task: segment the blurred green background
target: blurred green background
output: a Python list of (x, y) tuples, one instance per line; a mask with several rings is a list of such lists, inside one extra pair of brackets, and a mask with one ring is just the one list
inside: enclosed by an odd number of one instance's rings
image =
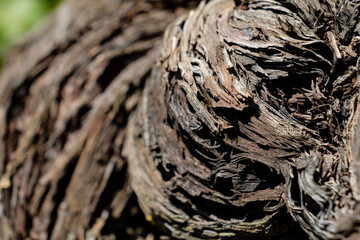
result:
[(62, 0), (0, 0), (0, 70), (2, 65), (3, 61), (4, 54), (8, 51), (11, 45), (15, 42), (27, 31), (37, 23), (46, 17)]

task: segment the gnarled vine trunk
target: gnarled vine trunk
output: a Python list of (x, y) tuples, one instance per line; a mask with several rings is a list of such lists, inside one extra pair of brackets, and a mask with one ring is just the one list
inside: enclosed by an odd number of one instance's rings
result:
[[(122, 0), (69, 0), (63, 4), (47, 22), (10, 53), (0, 81), (0, 139), (1, 234), (4, 239), (66, 239), (131, 238), (141, 234), (150, 239), (162, 234), (181, 239), (305, 239), (359, 239), (360, 200), (359, 81), (360, 1), (340, 0), (251, 0), (247, 1), (221, 0), (200, 1)], [(137, 200), (145, 217), (134, 214)], [(130, 228), (142, 227), (141, 233), (131, 233)], [(136, 219), (152, 222), (153, 228)]]

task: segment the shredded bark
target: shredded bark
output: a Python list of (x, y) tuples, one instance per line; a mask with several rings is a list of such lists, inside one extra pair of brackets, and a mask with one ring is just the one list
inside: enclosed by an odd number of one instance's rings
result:
[[(211, 0), (207, 1), (115, 0), (68, 0), (46, 23), (11, 51), (0, 79), (0, 221), (2, 239), (101, 239), (110, 234), (112, 238), (160, 237), (161, 233), (144, 223), (144, 218), (170, 237), (181, 239), (305, 239), (358, 239), (360, 206), (360, 138), (359, 81), (360, 1), (340, 0)], [(137, 224), (147, 225), (137, 235), (126, 231)], [(144, 215), (137, 213), (137, 200)]]
[[(129, 162), (133, 185), (145, 212), (156, 215), (173, 234), (181, 238), (273, 238), (289, 231), (293, 226), (285, 215), (288, 211), (312, 239), (340, 239), (356, 232), (356, 205), (358, 184), (351, 184), (351, 179), (357, 178), (353, 164), (357, 161), (350, 155), (357, 112), (359, 71), (358, 66), (359, 35), (358, 18), (359, 3), (324, 1), (243, 1), (239, 2), (220, 0), (200, 3), (199, 7), (170, 25), (165, 34), (162, 58), (145, 88), (135, 127), (128, 127), (128, 134), (135, 133), (129, 144), (141, 151), (129, 150)], [(352, 226), (344, 230), (344, 221)], [(354, 20), (344, 20), (350, 16)]]
[(100, 231), (108, 222), (121, 216), (132, 192), (128, 179), (126, 159), (121, 154), (128, 117), (135, 107), (140, 98), (145, 79), (159, 55), (163, 31), (174, 18), (183, 12), (186, 5), (180, 1), (168, 6), (158, 1), (151, 3), (144, 1), (74, 1), (65, 2), (46, 24), (10, 53), (0, 81), (0, 154), (2, 227), (3, 239), (90, 239), (100, 237)]

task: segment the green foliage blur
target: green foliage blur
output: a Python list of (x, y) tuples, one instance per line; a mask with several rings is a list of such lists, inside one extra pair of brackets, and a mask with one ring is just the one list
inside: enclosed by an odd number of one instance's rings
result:
[(0, 70), (2, 65), (4, 54), (9, 50), (10, 46), (20, 38), (23, 34), (40, 21), (59, 4), (62, 0), (0, 0)]

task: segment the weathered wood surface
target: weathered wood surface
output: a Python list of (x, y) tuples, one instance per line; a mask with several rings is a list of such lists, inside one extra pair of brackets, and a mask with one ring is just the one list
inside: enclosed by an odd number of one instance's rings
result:
[(183, 239), (304, 239), (307, 234), (312, 239), (359, 239), (360, 194), (359, 91), (359, 44), (360, 38), (359, 1), (301, 0), (255, 0), (245, 1), (221, 0), (203, 1), (196, 7), (197, 1), (78, 1), (67, 1), (46, 24), (11, 52), (0, 82), (0, 155), (2, 228), (5, 239), (92, 239), (102, 235), (112, 219), (120, 219), (133, 190), (147, 219), (170, 236)]
[(132, 192), (128, 182), (127, 164), (121, 153), (127, 119), (141, 95), (142, 85), (152, 66), (158, 57), (164, 29), (181, 11), (181, 1), (167, 5), (160, 2), (132, 1), (103, 1), (67, 1), (44, 26), (11, 52), (0, 82), (0, 170), (2, 174), (0, 184), (3, 189), (1, 193), (4, 231), (4, 238), (59, 239), (84, 239), (98, 236), (103, 222), (110, 218), (118, 218)]

